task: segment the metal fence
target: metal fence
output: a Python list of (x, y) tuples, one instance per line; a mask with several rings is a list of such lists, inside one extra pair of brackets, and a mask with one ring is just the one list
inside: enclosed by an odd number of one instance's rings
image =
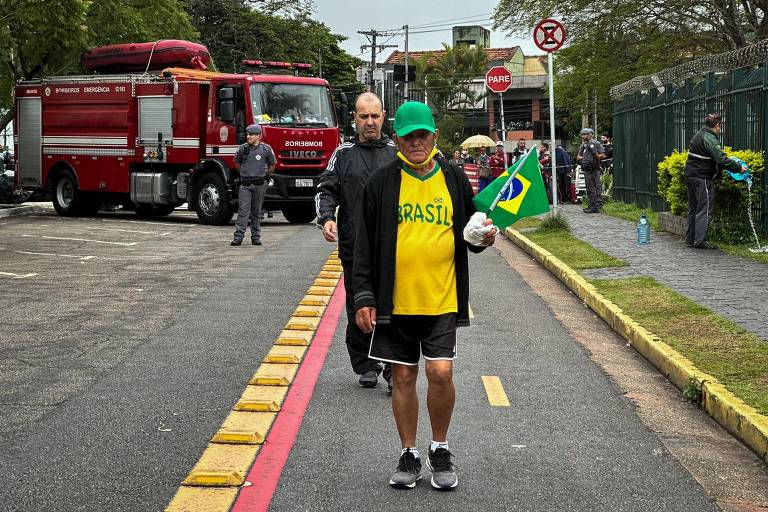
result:
[[(710, 73), (694, 78), (689, 76), (676, 83), (664, 83), (658, 79), (664, 72), (648, 77), (639, 77), (612, 89), (613, 107), (614, 182), (613, 194), (616, 199), (661, 211), (665, 210), (665, 202), (658, 192), (657, 164), (674, 150), (685, 151), (693, 135), (701, 128), (707, 111), (722, 113), (722, 144), (737, 149), (765, 150), (768, 146), (768, 64)], [(763, 234), (768, 234), (768, 192), (763, 185), (763, 194), (753, 202), (753, 217), (760, 221)], [(650, 79), (654, 85), (648, 90), (637, 90), (647, 86)]]

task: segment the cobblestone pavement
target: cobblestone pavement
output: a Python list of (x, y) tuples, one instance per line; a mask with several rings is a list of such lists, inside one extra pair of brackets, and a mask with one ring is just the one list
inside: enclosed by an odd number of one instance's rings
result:
[(684, 241), (677, 236), (663, 232), (652, 232), (650, 245), (639, 246), (636, 241), (636, 223), (601, 214), (584, 214), (579, 205), (563, 205), (560, 210), (568, 218), (574, 235), (606, 253), (629, 263), (630, 267), (597, 269), (583, 272), (586, 278), (624, 278), (642, 276), (650, 276), (696, 302), (723, 316), (768, 341), (768, 266), (751, 260), (729, 255), (718, 250), (701, 250), (686, 247)]

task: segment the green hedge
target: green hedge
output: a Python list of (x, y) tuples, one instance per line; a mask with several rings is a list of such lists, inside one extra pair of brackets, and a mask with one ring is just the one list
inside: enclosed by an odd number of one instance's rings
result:
[[(710, 239), (731, 243), (747, 243), (753, 238), (747, 216), (747, 207), (749, 199), (745, 182), (733, 180), (725, 171), (721, 171), (715, 181), (715, 213), (710, 225)], [(658, 164), (658, 190), (669, 206), (672, 213), (676, 215), (687, 215), (687, 193), (684, 181), (684, 170), (688, 155), (684, 152), (675, 151)], [(752, 202), (759, 202), (762, 190), (761, 186), (764, 169), (764, 153), (747, 150), (734, 151), (725, 146), (724, 151), (729, 156), (734, 156), (746, 161), (753, 175)]]

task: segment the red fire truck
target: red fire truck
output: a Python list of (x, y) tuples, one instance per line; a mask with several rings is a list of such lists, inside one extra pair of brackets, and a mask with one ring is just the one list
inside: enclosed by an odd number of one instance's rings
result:
[[(245, 127), (252, 123), (262, 124), (263, 141), (271, 145), (277, 158), (276, 171), (266, 193), (265, 210), (281, 210), (288, 221), (300, 224), (314, 219), (314, 196), (317, 179), (340, 140), (339, 119), (347, 119), (345, 99), (336, 110), (328, 81), (317, 78), (259, 72), (232, 74), (171, 67), (155, 72), (53, 77), (19, 83), (16, 88), (15, 147), (17, 157), (16, 186), (50, 193), (57, 213), (66, 216), (94, 214), (104, 203), (127, 205), (143, 216), (164, 216), (186, 202), (204, 224), (227, 224), (237, 209), (237, 171), (233, 158), (239, 144), (245, 142)], [(247, 61), (251, 65), (291, 70), (308, 66), (277, 62)]]

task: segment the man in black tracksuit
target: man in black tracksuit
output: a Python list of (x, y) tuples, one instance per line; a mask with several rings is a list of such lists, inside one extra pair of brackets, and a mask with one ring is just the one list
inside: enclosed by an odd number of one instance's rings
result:
[[(387, 136), (382, 137), (381, 130), (385, 114), (380, 100), (374, 93), (363, 93), (357, 99), (355, 105), (355, 119), (358, 136), (354, 141), (345, 143), (337, 148), (320, 178), (316, 200), (318, 223), (322, 226), (324, 237), (331, 242), (338, 242), (340, 259), (344, 268), (347, 317), (346, 342), (353, 370), (360, 376), (358, 381), (361, 386), (371, 388), (376, 387), (382, 368), (380, 363), (368, 357), (370, 335), (363, 333), (356, 325), (352, 287), (352, 259), (355, 240), (356, 224), (360, 218), (362, 192), (367, 181), (374, 170), (385, 166), (395, 160), (396, 146)], [(384, 378), (388, 383), (388, 392), (391, 392), (391, 368), (387, 364), (384, 368)], [(338, 206), (338, 220), (335, 214)]]
[(706, 241), (708, 225), (714, 210), (714, 201), (715, 193), (713, 181), (721, 167), (735, 172), (741, 172), (741, 165), (727, 157), (720, 146), (719, 137), (721, 130), (721, 115), (714, 113), (710, 113), (705, 118), (705, 125), (692, 139), (689, 146), (688, 157), (685, 168), (685, 182), (687, 190), (688, 208), (688, 213), (686, 237), (686, 246), (704, 249), (713, 248)]

